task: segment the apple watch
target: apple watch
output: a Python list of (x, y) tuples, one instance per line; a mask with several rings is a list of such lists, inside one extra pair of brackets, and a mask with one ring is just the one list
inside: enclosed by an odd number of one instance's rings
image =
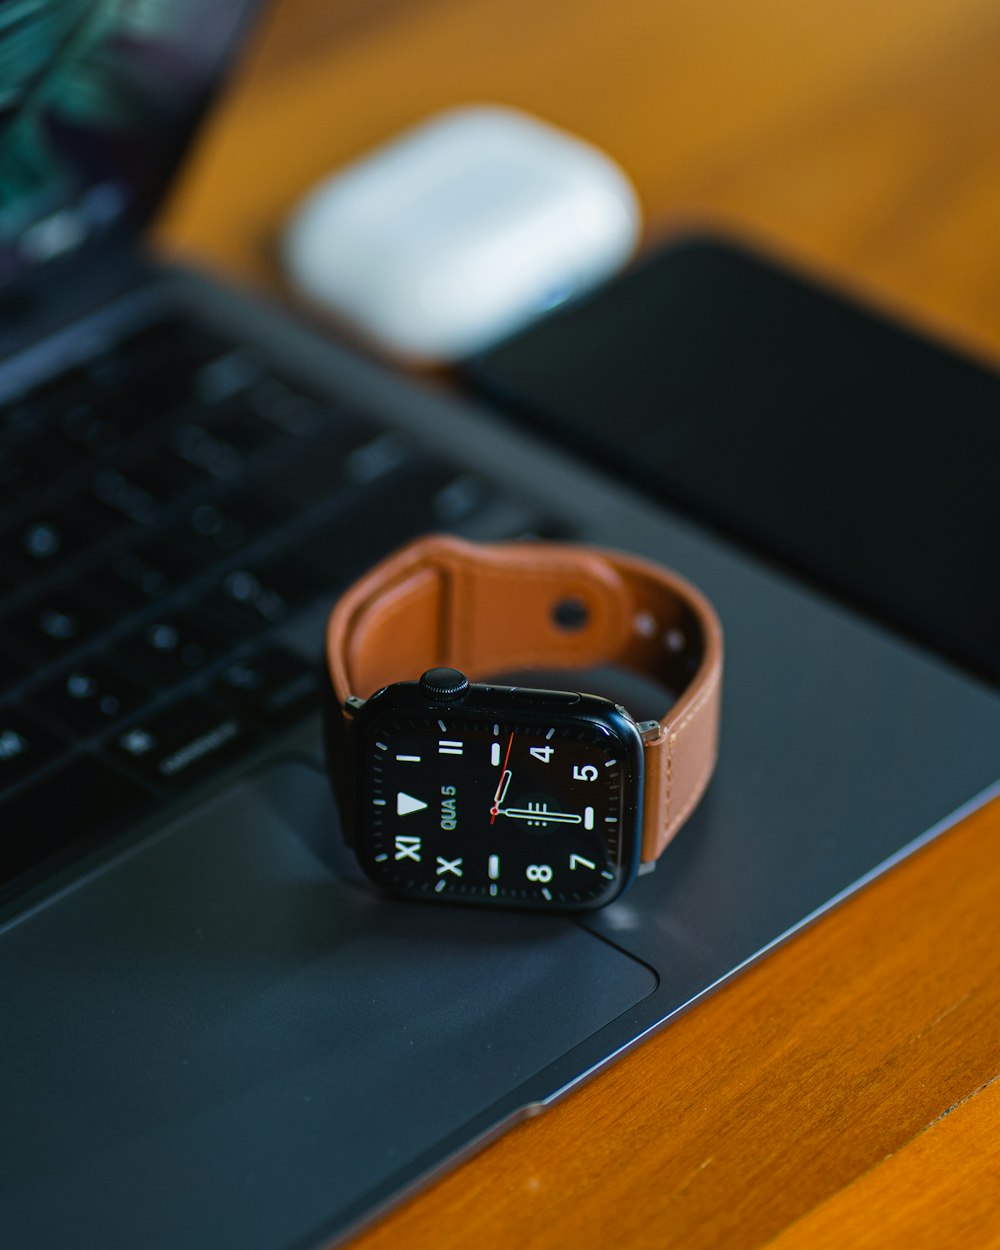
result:
[[(574, 911), (602, 906), (626, 890), (643, 866), (652, 866), (696, 806), (713, 772), (717, 750), (722, 664), (722, 633), (713, 607), (696, 588), (666, 568), (631, 555), (563, 543), (480, 544), (434, 535), (416, 540), (385, 559), (347, 590), (330, 613), (326, 645), (331, 691), (328, 737), (330, 767), (346, 837), (366, 874), (383, 888), (412, 899)], [(659, 720), (635, 720), (622, 706), (596, 695), (499, 684), (490, 675), (513, 670), (580, 669), (610, 664), (635, 669), (672, 693), (672, 702)]]

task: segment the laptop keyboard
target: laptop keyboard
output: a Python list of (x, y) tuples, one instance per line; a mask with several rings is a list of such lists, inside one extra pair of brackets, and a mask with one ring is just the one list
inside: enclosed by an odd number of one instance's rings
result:
[(259, 352), (187, 322), (164, 320), (116, 344), (0, 410), (0, 887), (78, 849), (238, 759), (270, 731), (289, 726), (318, 707), (321, 672), (275, 636), (299, 614), (327, 601), (385, 552), (426, 529), (460, 529), (497, 502), (496, 487), (416, 446), (348, 403), (309, 393), (280, 375)]

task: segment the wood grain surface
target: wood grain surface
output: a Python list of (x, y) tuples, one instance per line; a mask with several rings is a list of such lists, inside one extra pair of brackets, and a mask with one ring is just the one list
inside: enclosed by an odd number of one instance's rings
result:
[[(754, 239), (907, 319), (995, 359), (1000, 358), (1000, 9), (993, 0), (843, 0), (836, 6), (772, 0), (381, 0), (285, 0), (269, 11), (212, 122), (158, 233), (159, 245), (271, 290), (281, 290), (275, 243), (283, 217), (311, 182), (401, 128), (442, 107), (472, 101), (502, 101), (527, 108), (601, 144), (625, 165), (638, 187), (647, 216), (646, 247), (689, 225), (709, 223)], [(1000, 970), (1000, 806), (994, 803), (888, 874), (544, 1115), (516, 1129), (362, 1234), (355, 1247), (647, 1246), (751, 1248), (1000, 1246)]]

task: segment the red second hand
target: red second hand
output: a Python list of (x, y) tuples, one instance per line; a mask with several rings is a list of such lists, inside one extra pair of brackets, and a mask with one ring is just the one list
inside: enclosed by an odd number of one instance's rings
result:
[(515, 733), (511, 732), (503, 764), (501, 770), (501, 778), (494, 798), (494, 802), (491, 808), (491, 826), (495, 821), (496, 817), (499, 813), (499, 795), (502, 789), (503, 783), (503, 778), (506, 772), (512, 745), (514, 734)]

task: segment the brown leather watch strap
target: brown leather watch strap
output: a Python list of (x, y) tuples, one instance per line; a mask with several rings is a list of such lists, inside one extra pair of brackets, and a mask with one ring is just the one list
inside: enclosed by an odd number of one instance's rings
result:
[(341, 708), (350, 695), (365, 698), (388, 683), (415, 679), (431, 666), (455, 667), (476, 681), (507, 669), (580, 668), (613, 662), (646, 674), (674, 691), (677, 699), (660, 721), (660, 733), (645, 745), (646, 772), (642, 860), (656, 859), (700, 799), (714, 768), (717, 748), (723, 639), (715, 612), (702, 594), (679, 576), (653, 563), (625, 554), (559, 543), (474, 544), (446, 536), (434, 535), (416, 540), (385, 559), (346, 592), (332, 611), (327, 630), (327, 661), (336, 696)]

